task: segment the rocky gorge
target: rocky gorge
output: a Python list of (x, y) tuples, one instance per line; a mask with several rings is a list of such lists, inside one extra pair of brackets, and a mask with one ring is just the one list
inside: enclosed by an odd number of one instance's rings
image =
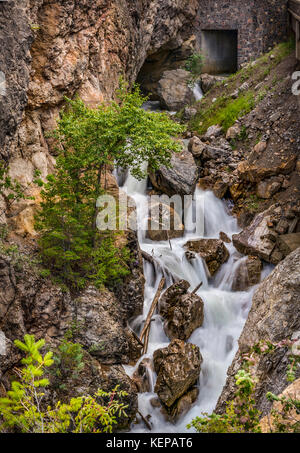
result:
[[(272, 405), (265, 395), (271, 391), (278, 396), (289, 387), (286, 375), (291, 353), (284, 340), (299, 342), (300, 333), (300, 171), (299, 96), (293, 95), (291, 74), (300, 69), (290, 44), (281, 44), (255, 60), (247, 63), (233, 76), (203, 74), (192, 88), (184, 65), (189, 55), (199, 50), (197, 36), (199, 1), (195, 0), (133, 1), (22, 0), (18, 2), (0, 2), (0, 69), (6, 76), (6, 96), (0, 96), (0, 152), (2, 161), (9, 166), (9, 175), (21, 184), (28, 197), (8, 206), (5, 196), (0, 198), (1, 224), (5, 226), (0, 249), (0, 396), (5, 396), (21, 356), (12, 342), (29, 334), (43, 338), (54, 351), (67, 338), (82, 346), (84, 368), (77, 376), (66, 374), (61, 388), (51, 376), (47, 401), (67, 401), (73, 396), (91, 395), (99, 388), (110, 392), (117, 385), (126, 392), (127, 417), (121, 417), (114, 430), (121, 431), (183, 432), (191, 418), (203, 412), (225, 413), (226, 403), (235, 397), (235, 376), (242, 364), (243, 358), (257, 342), (268, 341), (279, 344), (274, 353), (261, 356), (256, 366), (255, 400), (262, 417), (269, 414)], [(58, 283), (42, 270), (34, 221), (40, 200), (40, 190), (35, 181), (35, 170), (39, 171), (43, 180), (54, 171), (58, 154), (51, 132), (55, 127), (66, 98), (80, 97), (91, 108), (114, 98), (121, 74), (131, 83), (138, 81), (143, 92), (152, 93), (145, 109), (166, 109), (170, 118), (186, 127), (180, 139), (183, 151), (172, 155), (170, 167), (162, 166), (141, 181), (108, 167), (103, 185), (115, 197), (120, 189), (132, 199), (139, 229), (126, 229), (120, 240), (132, 254), (128, 274), (116, 286), (98, 289), (91, 285), (76, 291)], [(203, 228), (200, 234), (191, 231), (173, 206), (163, 205), (161, 226), (170, 213), (172, 222), (168, 229), (144, 228), (146, 203), (151, 195), (193, 197), (190, 212), (195, 204), (203, 210)], [(148, 350), (139, 336), (157, 294), (157, 305), (151, 316)], [(231, 108), (236, 109), (232, 125), (225, 121), (232, 113)], [(295, 386), (300, 379), (297, 365)]]

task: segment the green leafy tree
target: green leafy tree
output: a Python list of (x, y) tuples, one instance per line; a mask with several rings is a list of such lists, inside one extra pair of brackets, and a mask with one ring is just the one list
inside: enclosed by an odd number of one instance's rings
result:
[(43, 356), (39, 350), (46, 344), (43, 339), (36, 342), (33, 335), (25, 335), (24, 342), (15, 339), (15, 345), (25, 353), (26, 357), (22, 359), (23, 368), (16, 371), (20, 380), (12, 382), (11, 389), (4, 398), (0, 398), (0, 432), (10, 431), (28, 433), (93, 433), (112, 432), (113, 427), (117, 422), (118, 417), (126, 416), (126, 406), (115, 398), (127, 396), (126, 392), (118, 391), (118, 386), (111, 392), (105, 392), (100, 389), (93, 395), (72, 398), (68, 404), (58, 403), (53, 407), (45, 404), (45, 389), (49, 384), (49, 380), (44, 377), (46, 369), (53, 364), (53, 354), (50, 350)]
[(89, 280), (100, 286), (120, 280), (127, 272), (128, 250), (115, 247), (113, 233), (97, 231), (96, 224), (98, 210), (96, 203), (97, 198), (104, 193), (103, 180), (104, 172), (107, 166), (115, 165), (129, 170), (139, 180), (147, 175), (143, 164), (148, 161), (148, 167), (153, 171), (164, 165), (169, 166), (172, 153), (181, 150), (181, 145), (172, 137), (183, 131), (183, 127), (174, 122), (164, 113), (145, 112), (141, 107), (146, 98), (142, 97), (137, 85), (131, 92), (122, 80), (121, 86), (117, 93), (117, 99), (93, 109), (87, 108), (80, 99), (68, 100), (68, 107), (63, 111), (54, 136), (58, 143), (58, 154), (56, 173), (49, 176), (42, 192), (41, 210), (37, 218), (37, 228), (41, 231), (40, 240), (41, 250), (48, 267), (76, 287), (81, 287)]
[(200, 77), (201, 76), (204, 63), (204, 58), (202, 54), (198, 53), (194, 53), (190, 55), (190, 56), (187, 60), (184, 67), (185, 70), (191, 73), (191, 77), (189, 81), (189, 85), (194, 85)]

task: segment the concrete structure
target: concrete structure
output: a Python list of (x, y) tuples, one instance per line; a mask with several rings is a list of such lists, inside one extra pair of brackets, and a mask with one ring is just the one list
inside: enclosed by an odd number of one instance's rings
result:
[(267, 51), (277, 43), (287, 38), (288, 22), (288, 13), (287, 0), (206, 0), (200, 2), (198, 17), (198, 38), (201, 50), (206, 55), (206, 66), (204, 70), (211, 73), (234, 72), (243, 63), (252, 59), (256, 59), (259, 55)]

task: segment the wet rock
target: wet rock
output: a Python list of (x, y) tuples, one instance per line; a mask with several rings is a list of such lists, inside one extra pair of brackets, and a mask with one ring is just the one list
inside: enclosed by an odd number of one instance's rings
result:
[(137, 388), (138, 393), (141, 393), (150, 392), (151, 388), (151, 374), (153, 370), (153, 367), (152, 360), (148, 358), (144, 358), (139, 364), (137, 369), (134, 373), (132, 377), (132, 380)]
[(222, 199), (225, 195), (229, 187), (229, 184), (222, 181), (218, 181), (214, 184), (213, 189), (214, 195), (218, 198)]
[(257, 257), (250, 256), (244, 259), (236, 271), (233, 279), (232, 288), (233, 291), (246, 291), (250, 287), (259, 283), (261, 278), (262, 264), (261, 260)]
[(182, 69), (177, 69), (175, 70), (165, 71), (162, 76), (158, 83), (157, 93), (162, 106), (167, 109), (171, 111), (178, 111), (183, 108), (187, 105), (192, 103), (195, 99), (193, 92), (188, 83), (190, 79), (190, 73)]
[(181, 280), (167, 289), (162, 296), (159, 303), (159, 312), (165, 320), (164, 325), (164, 329), (166, 334), (171, 340), (175, 338), (183, 340), (187, 340), (196, 328), (200, 327), (203, 323), (204, 315), (204, 305), (202, 300), (198, 295), (189, 293), (188, 289), (190, 285), (187, 281)]
[(271, 255), (275, 246), (274, 242), (268, 237), (269, 229), (268, 224), (271, 220), (271, 210), (268, 210), (261, 213), (257, 214), (249, 226), (244, 229), (241, 233), (233, 235), (233, 243), (237, 250), (242, 253), (248, 255), (252, 255), (257, 256), (268, 262), (270, 262)]
[(199, 394), (199, 390), (198, 387), (193, 387), (188, 391), (181, 397), (170, 407), (162, 406), (161, 412), (165, 416), (166, 420), (174, 424), (177, 420), (188, 412), (197, 399)]
[(222, 241), (218, 239), (199, 239), (201, 240), (188, 241), (185, 245), (189, 250), (198, 254), (203, 258), (206, 264), (210, 274), (212, 276), (218, 271), (221, 265), (227, 261), (229, 257), (229, 253), (226, 247)]
[[(265, 340), (278, 343), (299, 334), (300, 324), (300, 247), (298, 248), (277, 265), (270, 275), (262, 281), (254, 295), (251, 309), (239, 340), (239, 349), (231, 366), (228, 371), (228, 378), (217, 405), (217, 411), (222, 412), (225, 407), (225, 401), (231, 400), (236, 390), (234, 377), (241, 365), (241, 354), (248, 352), (250, 348), (261, 340)], [(284, 345), (277, 348), (273, 353), (260, 356), (256, 367), (258, 383), (256, 387), (255, 398), (257, 407), (264, 415), (270, 411), (271, 404), (266, 398), (266, 393), (270, 391), (277, 395), (281, 393), (287, 386), (286, 373), (287, 368), (290, 363), (290, 349)], [(299, 369), (295, 377), (299, 377)]]
[(274, 194), (280, 190), (282, 184), (282, 180), (283, 179), (274, 177), (260, 182), (257, 186), (257, 196), (260, 198), (266, 199), (270, 199)]
[(151, 203), (151, 216), (148, 220), (148, 229), (146, 232), (146, 238), (155, 241), (168, 241), (166, 240), (182, 237), (184, 233), (184, 227), (182, 223), (182, 220), (178, 213), (169, 205), (161, 203)]
[(158, 376), (155, 387), (155, 391), (162, 402), (168, 407), (172, 406), (181, 396), (185, 394), (188, 389), (195, 384), (199, 377), (201, 368), (202, 358), (198, 346), (189, 343), (187, 344), (180, 340), (176, 339), (171, 342), (169, 346), (165, 348), (156, 350), (153, 357), (155, 370)]
[(216, 137), (220, 136), (222, 133), (222, 127), (218, 125), (213, 125), (208, 128), (205, 135), (205, 138), (209, 138)]
[(203, 152), (206, 147), (206, 144), (201, 141), (197, 136), (193, 136), (195, 137), (192, 137), (189, 143), (188, 150), (192, 153), (195, 158), (201, 158)]
[(220, 240), (221, 240), (226, 243), (231, 243), (231, 239), (227, 236), (227, 234), (223, 232), (220, 232), (219, 235)]
[(181, 153), (174, 153), (171, 159), (171, 168), (162, 167), (157, 171), (149, 175), (153, 186), (158, 190), (170, 196), (175, 195), (192, 195), (195, 188), (198, 176), (198, 170), (193, 157), (188, 151), (185, 150)]

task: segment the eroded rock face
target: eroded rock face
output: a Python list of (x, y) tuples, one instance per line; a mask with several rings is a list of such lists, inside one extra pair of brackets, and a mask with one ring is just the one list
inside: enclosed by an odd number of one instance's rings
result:
[(229, 257), (229, 253), (227, 249), (222, 240), (216, 239), (202, 239), (198, 240), (189, 241), (184, 245), (189, 251), (194, 252), (200, 255), (204, 260), (206, 264), (211, 276), (215, 274), (219, 269), (221, 265), (227, 261)]
[[(26, 256), (20, 258), (23, 269), (19, 269), (10, 257), (2, 256), (0, 262), (0, 330), (4, 333), (8, 346), (15, 339), (22, 339), (26, 333), (34, 334), (37, 339), (44, 338), (48, 344), (55, 346), (62, 340), (67, 330), (72, 328), (72, 324), (76, 326), (74, 340), (81, 343), (92, 354), (104, 364), (134, 363), (140, 355), (140, 347), (131, 332), (126, 326), (127, 319), (121, 302), (109, 291), (99, 291), (92, 287), (88, 288), (75, 298), (70, 293), (53, 284), (50, 279), (41, 277), (38, 271), (30, 268), (30, 261), (26, 261)], [(6, 361), (0, 361), (0, 376), (4, 375), (14, 365), (18, 362), (19, 356), (16, 348), (12, 347), (6, 357)]]
[[(27, 164), (40, 165), (48, 172), (52, 170), (51, 154), (55, 154), (54, 139), (45, 136), (54, 129), (66, 96), (72, 98), (77, 94), (90, 106), (95, 107), (102, 101), (111, 99), (119, 85), (119, 76), (124, 73), (130, 83), (134, 81), (146, 58), (164, 47), (164, 51), (180, 49), (193, 33), (192, 24), (196, 16), (198, 4), (198, 0), (167, 0), (163, 2), (145, 0), (123, 1), (91, 0), (34, 0), (12, 0), (0, 2), (0, 69), (4, 74), (6, 82), (6, 95), (0, 97), (0, 154), (8, 160), (22, 157)], [(30, 206), (23, 204), (24, 215), (17, 219), (19, 234), (33, 234), (34, 202)]]
[(159, 312), (165, 320), (164, 327), (166, 334), (171, 340), (177, 338), (183, 340), (187, 340), (196, 328), (200, 327), (203, 323), (204, 315), (204, 304), (202, 300), (198, 295), (189, 293), (188, 289), (190, 285), (187, 281), (181, 280), (167, 289), (160, 299), (159, 306)]
[[(239, 349), (231, 366), (228, 371), (228, 378), (217, 405), (218, 412), (224, 410), (226, 400), (230, 400), (233, 396), (235, 391), (235, 381), (234, 377), (241, 365), (241, 353), (248, 352), (251, 347), (261, 340), (269, 340), (273, 342), (278, 342), (290, 338), (300, 331), (300, 247), (286, 257), (260, 285), (254, 295), (251, 309), (239, 340)], [(289, 361), (289, 349), (285, 346), (276, 349), (274, 353), (260, 356), (256, 371), (258, 381), (255, 399), (258, 408), (265, 414), (269, 411), (270, 405), (265, 396), (269, 390), (275, 394), (280, 394), (288, 384), (286, 380), (286, 372)]]
[(191, 104), (195, 99), (193, 92), (188, 83), (190, 78), (190, 73), (182, 69), (176, 69), (178, 70), (165, 71), (162, 76), (158, 83), (158, 90), (157, 90), (159, 99), (162, 106), (163, 107), (171, 111), (178, 111), (183, 108), (187, 105)]
[(250, 256), (243, 260), (243, 261), (238, 268), (234, 276), (232, 286), (232, 291), (245, 291), (250, 287), (259, 283), (261, 278), (262, 264), (261, 260), (257, 257)]
[(233, 243), (239, 252), (246, 254), (257, 256), (265, 261), (276, 264), (299, 246), (299, 235), (296, 231), (299, 218), (299, 207), (296, 201), (285, 205), (273, 205), (268, 209), (256, 215), (248, 227), (247, 227), (240, 233), (233, 236)]
[[(124, 391), (128, 394), (123, 397), (118, 397), (119, 401), (128, 406), (126, 410), (127, 417), (122, 416), (117, 418), (117, 423), (113, 429), (115, 432), (121, 430), (128, 430), (137, 413), (138, 405), (137, 391), (133, 382), (128, 376), (121, 365), (113, 365), (109, 366), (101, 364), (93, 357), (89, 353), (85, 351), (83, 356), (84, 368), (76, 377), (65, 378), (63, 383), (65, 388), (61, 389), (56, 385), (51, 391), (52, 403), (54, 404), (59, 400), (63, 402), (69, 402), (71, 398), (86, 395), (94, 395), (99, 388), (107, 392), (111, 392), (119, 384), (119, 391)], [(54, 377), (50, 375), (50, 382), (53, 386), (54, 381)], [(109, 405), (109, 399), (104, 399), (105, 403)]]
[(173, 405), (177, 399), (184, 395), (189, 388), (196, 383), (199, 377), (201, 367), (202, 359), (198, 346), (189, 343), (187, 344), (180, 340), (174, 339), (167, 348), (159, 349), (154, 352), (154, 367), (158, 377), (155, 387), (155, 391), (165, 406), (169, 407)]
[(150, 173), (150, 179), (154, 187), (158, 190), (170, 196), (175, 195), (192, 195), (195, 188), (198, 176), (198, 170), (193, 157), (188, 151), (185, 150), (179, 154), (180, 153), (174, 153), (171, 159), (171, 168), (162, 167), (154, 173)]
[(140, 349), (137, 342), (130, 331), (123, 326), (120, 317), (120, 307), (114, 295), (107, 291), (102, 291), (101, 293), (92, 287), (88, 287), (80, 296), (76, 301), (76, 321), (79, 327), (78, 331), (77, 340), (94, 356), (103, 364), (121, 364), (130, 361), (134, 363), (140, 355)]

